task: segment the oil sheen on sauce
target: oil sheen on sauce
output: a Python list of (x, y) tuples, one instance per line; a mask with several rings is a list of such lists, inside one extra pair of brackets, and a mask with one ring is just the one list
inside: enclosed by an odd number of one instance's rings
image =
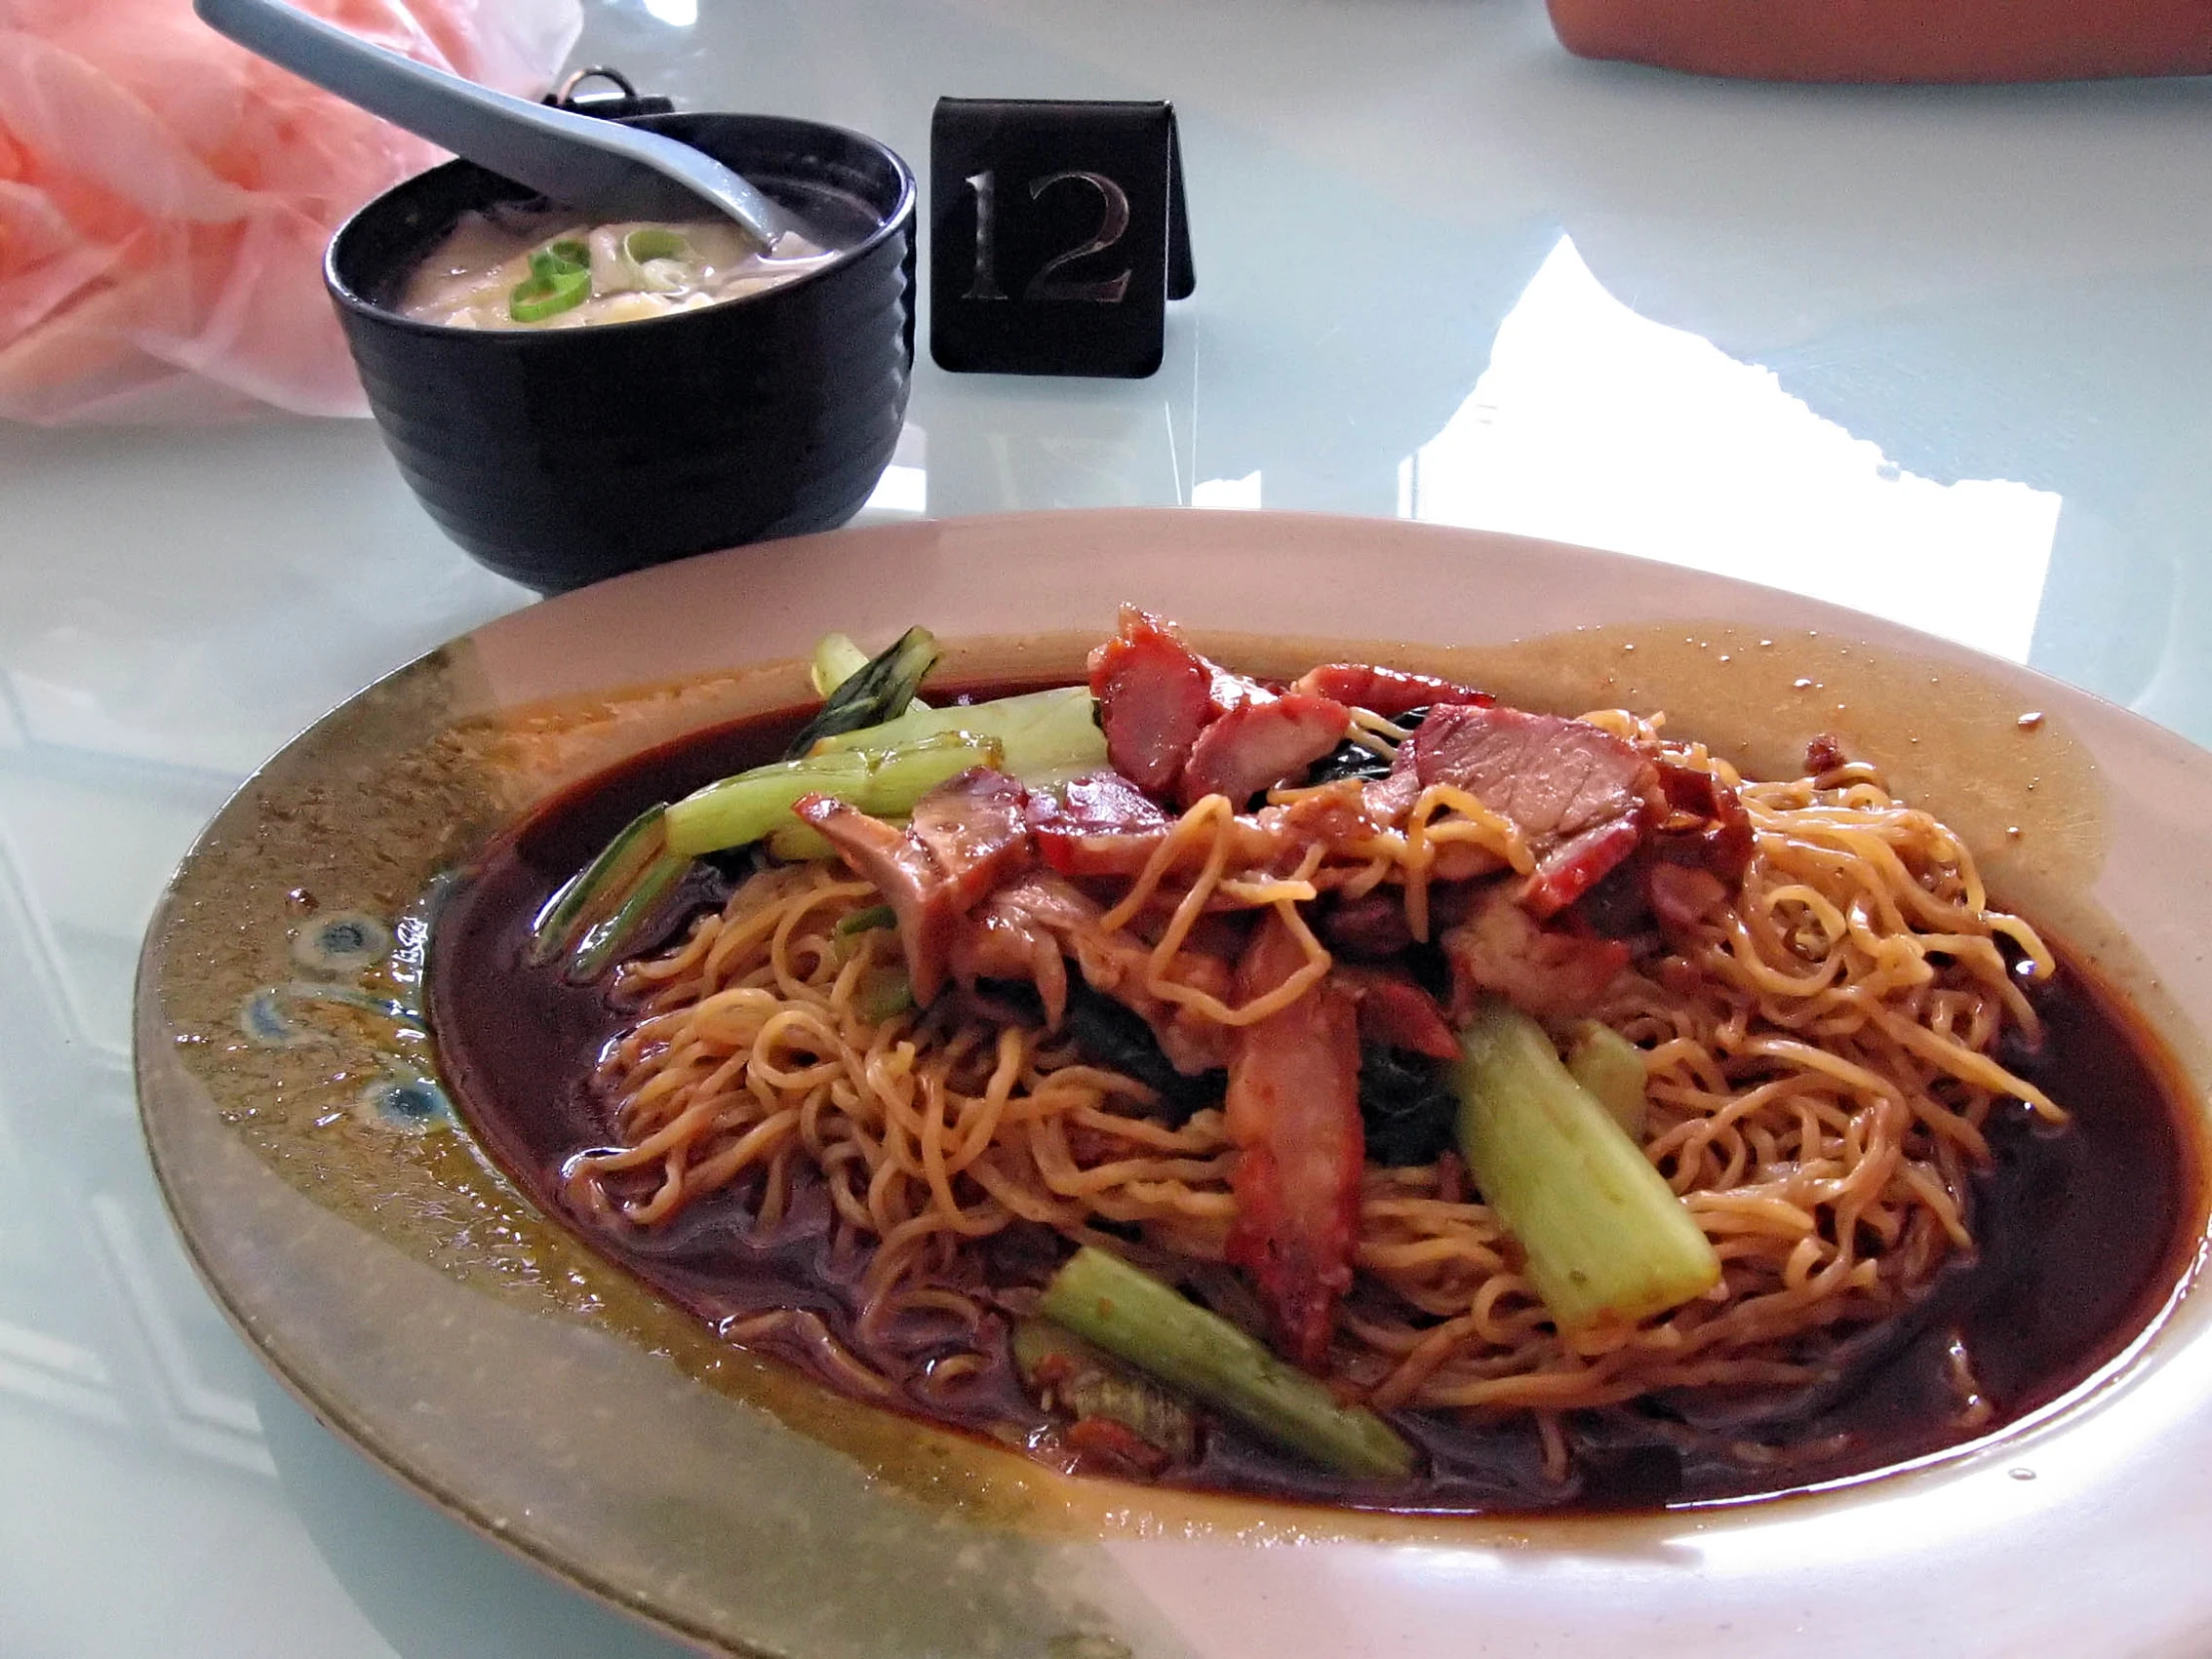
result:
[[(1200, 1464), (1171, 1477), (1184, 1484), (1269, 1497), (1436, 1513), (1630, 1509), (1776, 1493), (1884, 1469), (1987, 1433), (2067, 1393), (2109, 1362), (2161, 1308), (2184, 1272), (2201, 1211), (2197, 1142), (2185, 1122), (2172, 1067), (2114, 998), (2072, 966), (2034, 994), (2048, 1032), (2039, 1052), (2004, 1058), (2071, 1112), (2070, 1125), (2052, 1132), (2013, 1102), (1987, 1126), (1994, 1162), (1973, 1192), (1974, 1257), (1949, 1266), (1914, 1310), (1841, 1344), (1821, 1382), (1749, 1405), (1679, 1396), (1570, 1418), (1575, 1471), (1565, 1483), (1545, 1479), (1534, 1427), (1518, 1421), (1473, 1422), (1446, 1412), (1400, 1411), (1391, 1419), (1425, 1453), (1426, 1478), (1382, 1493), (1344, 1482), (1213, 1423)], [(432, 936), (428, 991), (440, 1065), (469, 1125), (532, 1200), (656, 1290), (715, 1328), (775, 1308), (810, 1309), (855, 1351), (853, 1272), (828, 1260), (826, 1203), (804, 1190), (775, 1239), (754, 1241), (741, 1194), (714, 1194), (655, 1234), (613, 1233), (586, 1223), (562, 1203), (558, 1175), (566, 1159), (612, 1138), (587, 1084), (595, 1056), (625, 1018), (600, 987), (579, 988), (525, 961), (527, 925), (547, 897), (639, 810), (781, 753), (808, 710), (732, 723), (638, 757), (555, 798), (481, 855), (439, 917)], [(1004, 1362), (963, 1387), (956, 1405), (911, 1399), (914, 1414), (1015, 1444), (1047, 1423)], [(658, 944), (728, 889), (703, 873), (666, 912)], [(1989, 1411), (1970, 1429), (1959, 1426), (1954, 1356), (1962, 1348)], [(1000, 1242), (1009, 1279), (1034, 1283), (1051, 1261), (1032, 1239)], [(834, 1386), (800, 1344), (765, 1346)], [(1029, 687), (973, 687), (977, 698)]]

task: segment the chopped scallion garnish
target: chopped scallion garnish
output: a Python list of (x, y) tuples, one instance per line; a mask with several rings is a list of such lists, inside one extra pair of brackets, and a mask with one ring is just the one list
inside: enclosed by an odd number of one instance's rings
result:
[(650, 260), (683, 257), (691, 252), (690, 246), (684, 237), (667, 227), (646, 226), (628, 233), (623, 242), (623, 252), (632, 263), (641, 265)]
[(582, 303), (592, 292), (587, 245), (564, 238), (528, 255), (530, 276), (511, 290), (509, 314), (515, 321), (530, 322), (543, 320)]

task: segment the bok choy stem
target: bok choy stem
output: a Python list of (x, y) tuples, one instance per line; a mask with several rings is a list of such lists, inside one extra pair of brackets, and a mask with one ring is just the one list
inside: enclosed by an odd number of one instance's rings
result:
[(788, 827), (806, 828), (791, 816), (794, 805), (809, 795), (830, 796), (879, 817), (904, 815), (931, 790), (973, 767), (1001, 765), (1004, 747), (995, 739), (954, 732), (933, 734), (893, 749), (845, 751), (769, 764), (712, 784), (667, 808), (667, 839), (670, 849), (693, 856), (747, 844)]
[(1413, 1465), (1413, 1451), (1381, 1417), (1363, 1407), (1341, 1403), (1322, 1382), (1282, 1361), (1257, 1341), (1158, 1280), (1097, 1248), (1083, 1247), (1058, 1270), (1038, 1306), (1042, 1315), (1154, 1378), (1229, 1414), (1268, 1440), (1346, 1476), (1381, 1478), (1405, 1475)]
[(1529, 1280), (1559, 1327), (1572, 1332), (1611, 1322), (1635, 1323), (1690, 1301), (1719, 1281), (1722, 1267), (1710, 1242), (1665, 1180), (1600, 1101), (1566, 1070), (1545, 1030), (1524, 1013), (1493, 1003), (1460, 1032), (1455, 1084), (1459, 1095), (1458, 1143), (1470, 1176), (1525, 1254)]

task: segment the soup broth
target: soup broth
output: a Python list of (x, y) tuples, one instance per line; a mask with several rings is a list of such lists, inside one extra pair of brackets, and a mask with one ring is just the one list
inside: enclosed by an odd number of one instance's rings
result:
[(836, 253), (789, 231), (766, 250), (731, 221), (580, 223), (566, 214), (497, 209), (468, 214), (409, 275), (399, 297), (399, 312), (417, 321), (468, 328), (570, 327), (648, 319), (756, 294), (819, 269)]

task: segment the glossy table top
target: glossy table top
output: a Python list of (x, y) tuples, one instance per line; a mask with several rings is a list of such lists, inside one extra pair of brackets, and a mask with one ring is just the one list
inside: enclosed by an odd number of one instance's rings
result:
[[(598, 0), (575, 61), (613, 63), (688, 107), (773, 109), (869, 130), (922, 164), (936, 96), (1172, 97), (1181, 116), (1200, 288), (1170, 312), (1167, 366), (1148, 382), (1027, 381), (918, 372), (907, 434), (866, 519), (1115, 504), (1324, 509), (1524, 531), (1737, 575), (1866, 609), (2039, 668), (2212, 743), (2212, 88), (2194, 83), (1974, 91), (1784, 89), (1707, 83), (1566, 59), (1533, 0)], [(317, 1425), (247, 1354), (194, 1280), (164, 1217), (134, 1122), (128, 1011), (139, 935), (169, 871), (231, 789), (298, 729), (377, 675), (530, 597), (469, 563), (419, 513), (366, 422), (276, 422), (201, 431), (0, 429), (0, 1653), (33, 1655), (649, 1656), (677, 1649), (512, 1561), (390, 1482)]]

